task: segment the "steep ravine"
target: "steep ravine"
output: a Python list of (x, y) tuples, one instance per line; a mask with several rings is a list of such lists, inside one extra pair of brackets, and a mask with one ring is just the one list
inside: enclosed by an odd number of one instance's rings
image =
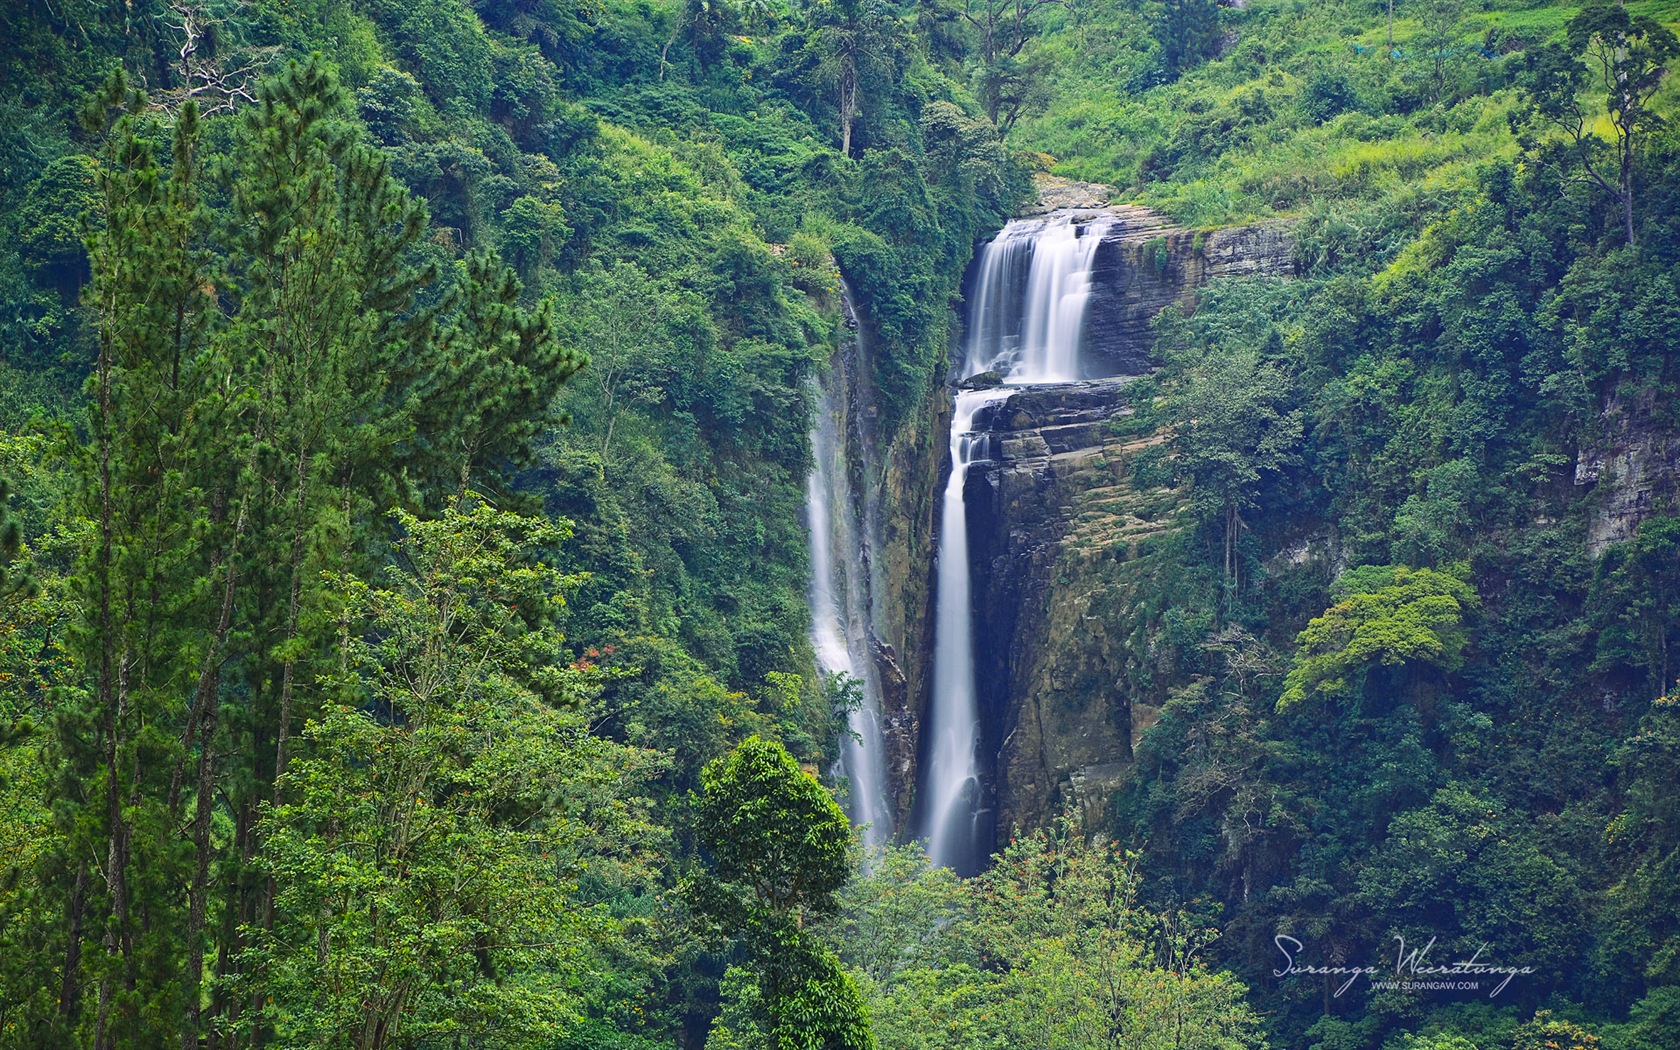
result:
[[(1170, 490), (1133, 491), (1131, 457), (1159, 437), (1124, 436), (1113, 423), (1130, 415), (1125, 379), (1150, 371), (1151, 319), (1170, 302), (1193, 306), (1196, 290), (1208, 280), (1231, 276), (1292, 274), (1292, 242), (1283, 224), (1201, 232), (1178, 229), (1146, 209), (1104, 203), (1099, 187), (1053, 182), (1041, 186), (1046, 208), (1028, 210), (1100, 219), (1082, 354), (1084, 373), (1111, 377), (1077, 383), (1020, 388), (976, 419), (990, 433), (988, 459), (974, 466), (966, 486), (975, 623), (985, 801), (1001, 830), (1048, 821), (1071, 785), (1093, 800), (1128, 768), (1135, 734), (1151, 719), (1116, 688), (1115, 672), (1125, 647), (1123, 605), (1142, 545), (1174, 524), (1178, 500)], [(951, 391), (937, 386), (895, 434), (878, 433), (868, 318), (848, 313), (847, 324), (858, 326), (835, 376), (845, 387), (837, 398), (854, 493), (868, 520), (874, 667), (880, 686), (882, 743), (893, 827), (903, 834), (912, 816), (932, 684), (934, 569), (941, 495), (949, 469)], [(963, 333), (956, 329), (950, 358), (961, 362)]]
[(886, 775), (886, 801), (891, 829), (904, 829), (912, 800), (920, 722), (920, 698), (927, 692), (931, 642), (931, 544), (940, 483), (944, 434), (948, 433), (948, 398), (930, 395), (894, 434), (881, 434), (872, 380), (874, 348), (869, 318), (858, 315), (848, 294), (841, 301), (847, 333), (835, 360), (824, 408), (835, 415), (828, 424), (844, 444), (845, 484), (858, 514), (868, 612), (868, 641), (875, 686), (879, 688), (880, 764)]
[[(1126, 647), (1142, 641), (1128, 636), (1127, 598), (1147, 564), (1148, 540), (1176, 526), (1179, 498), (1169, 489), (1135, 490), (1131, 480), (1133, 458), (1161, 436), (1133, 434), (1123, 423), (1133, 412), (1126, 393), (1130, 380), (1153, 369), (1151, 320), (1175, 301), (1193, 308), (1197, 290), (1208, 280), (1249, 275), (1288, 277), (1293, 274), (1293, 246), (1287, 226), (1273, 225), (1204, 232), (1180, 230), (1145, 209), (1077, 199), (1045, 215), (1051, 222), (1068, 218), (1100, 238), (1093, 260), (1077, 374), (1102, 377), (1079, 382), (1021, 386), (981, 410), (973, 421), (986, 453), (973, 463), (964, 486), (981, 743), (982, 804), (1001, 833), (1049, 821), (1069, 791), (1090, 804), (1099, 804), (1130, 766), (1135, 738), (1154, 718), (1154, 709), (1134, 704), (1118, 683)], [(926, 725), (929, 692), (915, 694)], [(937, 457), (949, 446), (937, 438), (928, 443)]]

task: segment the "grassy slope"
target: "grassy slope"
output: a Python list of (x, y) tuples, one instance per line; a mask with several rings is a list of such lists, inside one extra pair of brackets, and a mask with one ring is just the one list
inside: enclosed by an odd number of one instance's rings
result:
[[(1246, 10), (1221, 9), (1225, 53), (1174, 83), (1135, 92), (1128, 87), (1149, 64), (1149, 23), (1133, 4), (1098, 0), (1046, 41), (1060, 59), (1051, 105), (1016, 130), (1014, 144), (1053, 156), (1057, 173), (1110, 184), (1190, 225), (1208, 226), (1303, 213), (1314, 206), (1463, 187), (1474, 168), (1494, 157), (1516, 156), (1506, 117), (1515, 97), (1510, 82), (1514, 57), (1528, 46), (1558, 37), (1578, 6), (1464, 5), (1451, 35), (1458, 44), (1445, 62), (1446, 88), (1434, 102), (1434, 62), (1419, 42), (1426, 31), (1417, 0), (1398, 2), (1394, 27), (1397, 57), (1386, 54), (1386, 8), (1378, 3), (1309, 3), (1304, 0), (1254, 0)], [(1345, 77), (1356, 98), (1355, 107), (1319, 123), (1306, 114), (1302, 90), (1313, 76)], [(1675, 26), (1680, 23), (1680, 1), (1636, 0), (1628, 8)], [(1680, 81), (1671, 80), (1656, 100), (1659, 111), (1673, 112), (1680, 97)], [(1177, 161), (1162, 171), (1163, 151)]]

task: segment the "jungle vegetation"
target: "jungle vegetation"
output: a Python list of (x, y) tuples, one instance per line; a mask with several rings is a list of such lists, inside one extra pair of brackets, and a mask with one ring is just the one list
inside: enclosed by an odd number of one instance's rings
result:
[[(1680, 525), (1672, 465), (1680, 434), (1680, 140), (1672, 125), (1678, 8), (1668, 0), (1574, 6), (1531, 0), (805, 0), (7, 0), (0, 13), (0, 1043), (2, 1047), (389, 1047), (396, 1048), (1309, 1047), (1321, 1050), (1667, 1050), (1680, 1042)], [(1017, 835), (974, 880), (931, 867), (913, 843), (864, 857), (826, 785), (843, 722), (809, 652), (801, 508), (812, 378), (843, 339), (842, 278), (869, 329), (881, 433), (917, 433), (942, 391), (963, 269), (1045, 171), (1104, 182), (1188, 226), (1294, 220), (1298, 277), (1229, 281), (1157, 321), (1159, 372), (1139, 382), (1136, 427), (1170, 436), (1133, 465), (1137, 483), (1180, 490), (1180, 525), (1134, 554), (1137, 601), (1110, 611), (1137, 639), (1115, 689), (1161, 710), (1116, 798)], [(1354, 966), (1421, 932), (1443, 961), (1477, 951), (1533, 971), (1490, 999), (1278, 979), (1280, 933)], [(1587, 544), (1603, 498), (1580, 464), (1626, 462), (1629, 448), (1660, 462), (1631, 536)]]

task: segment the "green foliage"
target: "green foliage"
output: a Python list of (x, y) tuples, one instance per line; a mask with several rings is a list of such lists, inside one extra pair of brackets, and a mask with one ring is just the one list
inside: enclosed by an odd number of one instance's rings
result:
[(1632, 539), (1607, 553), (1598, 565), (1590, 604), (1599, 611), (1596, 664), (1604, 669), (1626, 666), (1643, 669), (1652, 692), (1663, 691), (1672, 683), (1677, 669), (1675, 657), (1669, 653), (1675, 637), (1680, 636), (1680, 621), (1675, 614), (1680, 605), (1680, 575), (1674, 570), (1680, 559), (1680, 517), (1656, 517), (1643, 522)]
[(568, 1027), (603, 990), (601, 980), (577, 979), (610, 961), (623, 936), (621, 924), (603, 904), (579, 901), (579, 881), (591, 867), (635, 868), (655, 843), (635, 791), (657, 766), (657, 756), (590, 737), (587, 678), (564, 665), (565, 653), (552, 623), (566, 579), (533, 558), (563, 538), (561, 527), (491, 509), (472, 495), (431, 522), (399, 513), (400, 554), (380, 587), (338, 577), (344, 668), (324, 685), (334, 699), (303, 731), (305, 753), (288, 766), (258, 829), (267, 844), (263, 870), (280, 885), (272, 927), (256, 931), (244, 957), (280, 1046), (397, 1046), (446, 1037), (514, 1046), (547, 1045), (554, 1029)]
[(1160, 74), (1167, 81), (1173, 80), (1212, 56), (1217, 49), (1219, 32), (1216, 7), (1208, 0), (1163, 0), (1155, 25), (1155, 39), (1159, 49)]
[[(1599, 2), (1586, 5), (1566, 26), (1566, 44), (1549, 44), (1534, 51), (1525, 61), (1523, 87), (1525, 110), (1513, 116), (1513, 128), (1530, 131), (1524, 142), (1530, 150), (1539, 147), (1532, 130), (1562, 131), (1567, 141), (1542, 153), (1542, 161), (1579, 170), (1620, 207), (1627, 244), (1635, 243), (1635, 170), (1645, 136), (1664, 124), (1650, 104), (1666, 74), (1668, 61), (1680, 53), (1680, 41), (1670, 29), (1648, 16), (1630, 15), (1625, 6)], [(1590, 83), (1599, 90), (1612, 127), (1611, 157), (1607, 165), (1598, 155), (1603, 144), (1594, 126), (1597, 107), (1582, 103), (1581, 96)]]
[[(1302, 279), (1268, 291), (1264, 282), (1212, 282), (1191, 318), (1163, 322), (1161, 350), (1171, 361), (1246, 346), (1291, 377), (1302, 425), (1298, 462), (1253, 486), (1236, 557), (1244, 584), (1220, 621), (1208, 616), (1219, 534), (1180, 536), (1153, 562), (1139, 562), (1121, 614), (1140, 639), (1126, 675), (1134, 718), (1141, 696), (1160, 714), (1138, 748), (1139, 771), (1117, 799), (1124, 836), (1144, 849), (1144, 867), (1180, 899), (1206, 895), (1226, 909), (1214, 957), (1246, 976), (1285, 1045), (1381, 1047), (1398, 1031), (1459, 1030), (1476, 1046), (1508, 1046), (1512, 1028), (1551, 996), (1578, 1004), (1609, 1045), (1617, 1012), (1673, 983), (1668, 924), (1634, 917), (1673, 912), (1664, 826), (1632, 793), (1650, 790), (1612, 764), (1636, 738), (1663, 778), (1661, 721), (1647, 707), (1673, 681), (1661, 647), (1674, 644), (1665, 498), (1623, 542), (1605, 541), (1610, 502), (1628, 494), (1604, 450), (1621, 441), (1666, 441), (1669, 370), (1649, 340), (1666, 326), (1673, 239), (1658, 203), (1672, 192), (1669, 148), (1652, 141), (1638, 158), (1648, 203), (1635, 212), (1638, 246), (1626, 249), (1622, 219), (1574, 170), (1489, 163), (1468, 183), (1450, 184), (1444, 172), (1362, 204), (1321, 193), (1295, 234)], [(1413, 947), (1432, 937), (1536, 963), (1474, 1020), (1442, 998), (1377, 994), (1330, 1003), (1307, 980), (1263, 983), (1279, 930), (1350, 960), (1385, 958), (1397, 932)], [(1348, 62), (1358, 108), (1332, 123), (1373, 133), (1385, 98)], [(1200, 84), (1209, 127), (1239, 118), (1239, 102), (1211, 79)], [(1344, 564), (1374, 566), (1358, 589), (1334, 584)], [(1330, 707), (1300, 704), (1328, 684), (1344, 698)], [(1494, 152), (1512, 141), (1491, 124), (1480, 131)], [(1211, 137), (1183, 147), (1191, 157), (1219, 148)], [(1645, 1030), (1669, 1037), (1657, 1009)], [(1384, 134), (1402, 134), (1401, 122), (1383, 117)], [(1547, 23), (1560, 34), (1573, 11)]]
[(1465, 618), (1480, 605), (1474, 588), (1456, 575), (1429, 569), (1411, 569), (1401, 566), (1365, 566), (1343, 573), (1330, 591), (1337, 602), (1312, 620), (1297, 639), (1298, 650), (1278, 704), (1281, 711), (1312, 696), (1345, 696), (1354, 690), (1356, 678), (1374, 666), (1426, 666), (1450, 673), (1462, 666), (1462, 651), (1468, 640)]
[[(0, 599), (0, 742), (0, 1045), (325, 1041), (382, 1010), (419, 1039), (517, 1045), (550, 1020), (558, 1046), (660, 1046), (705, 1030), (725, 972), (717, 1046), (859, 1045), (864, 1011), (884, 1046), (1056, 1045), (1253, 1044), (1261, 1010), (1277, 1044), (1376, 1049), (1399, 1030), (1440, 1032), (1413, 1042), (1500, 1047), (1545, 995), (1581, 1003), (1585, 1025), (1636, 1050), (1675, 1044), (1676, 890), (1671, 686), (1675, 536), (1660, 482), (1636, 533), (1595, 556), (1581, 542), (1622, 484), (1610, 463), (1673, 425), (1678, 170), (1666, 127), (1673, 7), (1396, 5), (1392, 42), (1380, 5), (1240, 4), (704, 4), (314, 0), (218, 5), (196, 60), (252, 76), (319, 49), (326, 62), (189, 110), (179, 10), (58, 0), (0, 9), (0, 342), (0, 422), (52, 415), (85, 440), (68, 480), (39, 438), (0, 444), (38, 593)], [(1122, 639), (1106, 686), (1140, 737), (1117, 828), (1140, 858), (1057, 834), (1013, 845), (989, 881), (964, 884), (906, 852), (879, 857), (828, 930), (781, 920), (742, 884), (715, 898), (734, 919), (759, 911), (740, 966), (679, 941), (656, 892), (697, 859), (644, 825), (683, 825), (707, 764), (755, 732), (819, 769), (833, 758), (833, 713), (810, 671), (801, 508), (811, 369), (833, 355), (841, 275), (866, 334), (878, 441), (919, 447), (942, 379), (952, 301), (971, 251), (1028, 190), (1016, 149), (1196, 225), (1292, 215), (1300, 281), (1213, 281), (1192, 316), (1163, 320), (1161, 403), (1140, 404), (1134, 434), (1174, 424), (1173, 440), (1130, 464), (1139, 486), (1184, 482), (1194, 528), (1151, 536), (1100, 571), (1124, 584), (1092, 605)], [(1359, 957), (1422, 925), (1541, 960), (1547, 969), (1480, 1013), (1413, 996), (1330, 1004), (1307, 982), (1270, 980), (1271, 936), (1286, 928)], [(430, 584), (391, 549), (393, 505), (406, 550), (472, 535), (484, 506), (449, 511), (469, 488), (513, 509), (465, 583), (502, 669), (415, 700), (425, 625), (464, 610), (417, 601)], [(104, 94), (108, 149), (65, 117), (117, 65), (145, 78), (151, 99)], [(393, 852), (402, 782), (419, 765), (427, 811), (453, 830)], [(486, 596), (537, 571), (571, 595), (505, 610)], [(1340, 684), (1362, 698), (1325, 719), (1294, 703)], [(400, 969), (409, 997), (396, 1008), (359, 964)], [(834, 813), (795, 790), (825, 828)], [(72, 393), (93, 372), (86, 413)]]
[[(1612, 758), (1624, 784), (1626, 807), (1610, 823), (1604, 834), (1615, 854), (1628, 860), (1611, 893), (1610, 926), (1603, 946), (1611, 969), (1632, 987), (1673, 985), (1680, 972), (1680, 929), (1672, 918), (1674, 904), (1680, 897), (1680, 828), (1666, 787), (1680, 771), (1680, 704), (1675, 699), (1680, 690), (1656, 700)], [(1653, 1032), (1672, 1022), (1672, 1010), (1663, 1006), (1662, 989), (1654, 986), (1650, 1005)]]
[(1597, 1050), (1601, 1040), (1578, 1024), (1564, 1019), (1554, 1019), (1550, 1010), (1536, 1012), (1534, 1018), (1517, 1028), (1510, 1050), (1593, 1050)]
[(1425, 930), (1440, 941), (1434, 949), (1440, 960), (1470, 958), (1483, 946), (1490, 958), (1496, 951), (1500, 966), (1531, 967), (1538, 973), (1555, 973), (1571, 965), (1580, 952), (1568, 919), (1580, 909), (1581, 894), (1573, 876), (1542, 850), (1528, 830), (1501, 818), (1496, 806), (1457, 786), (1438, 790), (1429, 807), (1399, 815), (1390, 825), (1387, 840), (1360, 874), (1360, 892), (1407, 938), (1408, 950), (1417, 946), (1417, 931)]
[(32, 581), (27, 571), (27, 566), (14, 564), (22, 547), (22, 524), (12, 513), (10, 503), (12, 492), (10, 483), (0, 476), (0, 600), (13, 595), (26, 592), (32, 587)]
[(85, 242), (88, 232), (86, 225), (97, 204), (97, 169), (95, 159), (84, 155), (70, 155), (52, 160), (31, 187), (19, 208), (16, 219), (20, 233), (19, 253), (41, 283), (72, 296), (90, 277)]
[(1071, 814), (1053, 829), (1015, 840), (996, 857), (993, 869), (965, 883), (929, 865), (918, 849), (890, 849), (878, 857), (876, 867), (847, 891), (837, 936), (843, 957), (865, 975), (879, 1040), (888, 1047), (1093, 1046), (1196, 1047), (1208, 1050), (1260, 1046), (1256, 1017), (1242, 1004), (1240, 985), (1208, 971), (1198, 957), (1210, 933), (1182, 916), (1158, 916), (1140, 906), (1135, 863), (1107, 841), (1087, 839)]
[(842, 811), (816, 779), (802, 770), (782, 745), (753, 736), (705, 768), (701, 776), (701, 795), (696, 811), (696, 833), (708, 850), (717, 879), (744, 887), (753, 897), (750, 907), (779, 916), (822, 914), (834, 909), (833, 893), (849, 878), (850, 827)]
[[(1188, 483), (1193, 509), (1208, 523), (1217, 523), (1223, 534), (1225, 576), (1235, 580), (1235, 549), (1243, 526), (1242, 513), (1256, 504), (1260, 483), (1295, 462), (1302, 429), (1301, 413), (1290, 408), (1292, 379), (1287, 372), (1252, 349), (1217, 346), (1200, 353), (1188, 346), (1173, 353), (1166, 393), (1166, 414), (1172, 425), (1178, 479)], [(1170, 331), (1173, 323), (1170, 313), (1163, 318), (1162, 327)]]
[(1398, 1045), (1399, 1050), (1479, 1050), (1477, 1044), (1462, 1035), (1450, 1033), (1439, 1033), (1426, 1036), (1406, 1035)]
[(692, 884), (691, 895), (699, 913), (745, 940), (758, 981), (756, 1023), (768, 1045), (778, 1050), (860, 1050), (875, 1046), (861, 994), (834, 954), (804, 929), (806, 920), (835, 910), (835, 893), (851, 874), (851, 832), (848, 820), (828, 792), (779, 744), (753, 736), (701, 772), (701, 794), (696, 807), (696, 835), (710, 857), (712, 874)]
[(1338, 72), (1318, 71), (1308, 78), (1302, 87), (1300, 102), (1303, 114), (1310, 120), (1321, 125), (1342, 114), (1356, 108), (1357, 100), (1352, 85), (1346, 76)]
[[(243, 982), (253, 916), (268, 914), (276, 887), (250, 867), (264, 837), (256, 820), (300, 745), (292, 730), (323, 701), (317, 682), (345, 655), (331, 620), (329, 578), (369, 568), (374, 505), (429, 503), (440, 483), (465, 487), (521, 456), (567, 368), (544, 313), (518, 309), (518, 284), (489, 257), (475, 258), (433, 310), (416, 310), (415, 296), (431, 273), (411, 260), (425, 227), (425, 212), (391, 179), (384, 158), (361, 143), (334, 75), (314, 58), (267, 81), (214, 162), (225, 207), (216, 215), (203, 205), (202, 122), (189, 102), (166, 135), (119, 75), (87, 107), (92, 125), (117, 111), (97, 172), (101, 194), (89, 305), (100, 353), (89, 384), (89, 436), (76, 452), (78, 542), (71, 588), (78, 605), (69, 645), (79, 671), (55, 697), (54, 791), (80, 804), (55, 811), (60, 838), (41, 863), (45, 907), (58, 910), (63, 941), (40, 949), (66, 961), (56, 981), (64, 1020), (118, 1046), (149, 1032), (185, 1038), (227, 1018)], [(172, 147), (167, 168), (155, 156), (160, 138)], [(212, 983), (205, 957), (223, 960)]]

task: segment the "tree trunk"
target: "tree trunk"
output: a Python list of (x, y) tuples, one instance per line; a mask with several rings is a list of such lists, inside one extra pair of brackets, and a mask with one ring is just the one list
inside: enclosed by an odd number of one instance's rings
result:
[(196, 732), (201, 742), (196, 792), (194, 823), (195, 867), (190, 889), (187, 931), (188, 954), (185, 981), (186, 1022), (182, 1032), (182, 1050), (194, 1050), (198, 1043), (202, 1001), (201, 993), (205, 948), (203, 943), (208, 891), (208, 870), (212, 845), (210, 832), (215, 784), (214, 738), (219, 694), (221, 650), (230, 629), (238, 571), (238, 552), (246, 518), (246, 503), (242, 503), (228, 550), (224, 593), (215, 630), (202, 667), (189, 722), (189, 735)]
[(1631, 150), (1623, 156), (1621, 177), (1623, 214), (1626, 241), (1629, 247), (1633, 247), (1635, 243), (1633, 179)]
[(303, 547), (305, 528), (306, 447), (300, 444), (297, 457), (295, 477), (294, 530), (291, 553), (291, 573), (286, 641), (287, 657), (283, 666), (276, 754), (274, 804), (280, 805), (282, 794), (279, 781), (285, 772), (288, 758), (289, 729), (292, 716), (295, 657), (290, 651), (297, 636), (304, 554)]
[(851, 154), (852, 129), (856, 110), (857, 76), (854, 58), (849, 53), (843, 58), (840, 89), (840, 115), (842, 127), (842, 155), (849, 158)]
[(61, 987), (59, 1010), (60, 1016), (69, 1019), (74, 1018), (79, 1004), (81, 989), (79, 975), (86, 884), (88, 871), (85, 861), (79, 865), (67, 912), (68, 941), (65, 953), (65, 965)]

